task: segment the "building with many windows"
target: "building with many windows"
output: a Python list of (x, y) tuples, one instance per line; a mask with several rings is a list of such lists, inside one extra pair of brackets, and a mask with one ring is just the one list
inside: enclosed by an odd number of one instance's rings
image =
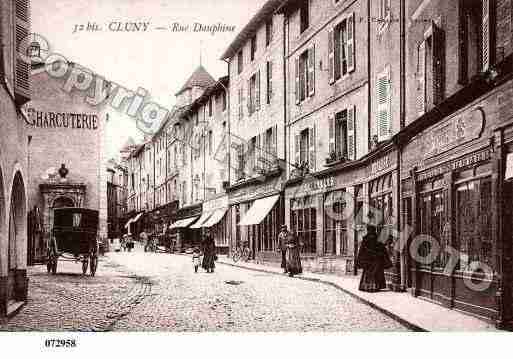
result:
[(248, 244), (254, 258), (259, 260), (278, 259), (277, 248), (277, 236), (279, 229), (279, 224), (283, 222), (283, 186), (285, 178), (284, 163), (286, 156), (284, 139), (285, 133), (283, 62), (284, 43), (283, 38), (283, 15), (275, 13), (283, 1), (271, 0), (265, 4), (233, 40), (221, 57), (228, 65), (230, 82), (229, 87), (230, 106), (229, 111), (229, 138), (230, 170), (228, 194), (230, 209), (230, 227), (231, 247)]

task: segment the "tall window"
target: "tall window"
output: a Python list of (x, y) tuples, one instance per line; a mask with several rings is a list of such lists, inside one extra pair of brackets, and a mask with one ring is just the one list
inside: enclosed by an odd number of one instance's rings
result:
[(208, 113), (209, 117), (211, 117), (213, 113), (213, 99), (211, 96), (208, 101)]
[(241, 120), (242, 120), (243, 116), (243, 90), (242, 85), (238, 90), (238, 119)]
[(303, 0), (303, 4), (302, 2), (299, 12), (300, 10), (300, 33), (303, 33), (309, 26), (310, 17), (309, 4), (309, 0)]
[(248, 86), (248, 111), (250, 115), (260, 109), (260, 70), (250, 78)]
[(237, 57), (237, 62), (238, 66), (237, 69), (239, 75), (243, 70), (244, 61), (243, 60), (243, 51), (242, 49), (238, 52)]
[(225, 91), (223, 91), (221, 95), (222, 101), (222, 111), (224, 112), (227, 108), (227, 96)]
[(251, 38), (250, 43), (250, 50), (251, 48), (250, 54), (250, 58), (252, 62), (255, 58), (255, 56), (257, 49), (257, 36), (255, 35)]
[(325, 234), (323, 247), (325, 255), (348, 255), (348, 250), (347, 227), (347, 222), (344, 216), (344, 211), (346, 207), (344, 191), (336, 191), (327, 194), (324, 201)]
[(295, 159), (296, 167), (301, 167), (306, 166), (309, 172), (313, 172), (316, 167), (316, 148), (315, 144), (316, 140), (316, 127), (314, 126), (303, 130), (299, 133), (295, 135)]
[(342, 22), (335, 26), (333, 30), (328, 31), (328, 50), (330, 81), (332, 83), (349, 73), (355, 70), (355, 57), (354, 34), (354, 13), (351, 13), (344, 18)]
[(271, 17), (266, 23), (266, 46), (269, 46), (273, 39), (273, 18)]
[(355, 137), (356, 133), (355, 128), (355, 118), (356, 110), (354, 106), (349, 106), (348, 108), (339, 112), (333, 116), (329, 117), (329, 142), (330, 160), (336, 160), (343, 159), (354, 160), (356, 157), (356, 146)]
[(292, 199), (291, 201), (290, 214), (292, 231), (296, 233), (301, 244), (301, 253), (314, 254), (317, 252), (316, 246), (317, 226), (316, 218), (317, 212), (313, 199), (315, 198), (311, 196), (305, 196), (307, 197)]
[(315, 89), (315, 47), (313, 44), (310, 48), (303, 52), (300, 56), (296, 58), (295, 63), (295, 89), (296, 105), (303, 101), (308, 97), (314, 95)]
[(386, 28), (391, 19), (391, 0), (379, 0), (379, 12), (378, 17), (379, 15), (378, 31), (382, 31), (385, 27)]
[(272, 74), (273, 68), (273, 63), (269, 60), (266, 64), (266, 85), (267, 91), (266, 96), (267, 104), (270, 104), (273, 94)]
[(208, 154), (211, 156), (213, 152), (213, 134), (212, 130), (209, 130), (208, 133)]
[(444, 97), (445, 85), (445, 32), (433, 22), (424, 35), (424, 40), (418, 45), (417, 52), (417, 102), (418, 114), (421, 115), (442, 101)]

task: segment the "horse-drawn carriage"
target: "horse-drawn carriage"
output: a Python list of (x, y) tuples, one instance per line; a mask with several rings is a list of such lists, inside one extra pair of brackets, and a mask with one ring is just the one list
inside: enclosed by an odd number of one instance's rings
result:
[(99, 212), (91, 209), (66, 207), (68, 208), (59, 208), (54, 210), (54, 221), (50, 239), (47, 248), (47, 268), (48, 272), (57, 273), (58, 260), (81, 262), (83, 275), (85, 275), (89, 266), (91, 276), (95, 275), (98, 264), (98, 259), (99, 245), (97, 236)]

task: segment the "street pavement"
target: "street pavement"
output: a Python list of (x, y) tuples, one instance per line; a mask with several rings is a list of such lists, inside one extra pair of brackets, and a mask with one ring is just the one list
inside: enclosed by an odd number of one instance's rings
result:
[(239, 331), (243, 332), (282, 331), (314, 332), (337, 331), (403, 331), (408, 330), (398, 322), (347, 294), (331, 286), (281, 275), (252, 271), (218, 263), (214, 273), (207, 273), (200, 269), (198, 273), (194, 273), (191, 257), (161, 253), (145, 253), (139, 248), (133, 253), (109, 253), (101, 259), (96, 277), (82, 276), (80, 263), (59, 263), (59, 273), (55, 276), (47, 274), (44, 266), (30, 267), (29, 301), (17, 316), (0, 325), (0, 330), (85, 331), (163, 331), (186, 332)]

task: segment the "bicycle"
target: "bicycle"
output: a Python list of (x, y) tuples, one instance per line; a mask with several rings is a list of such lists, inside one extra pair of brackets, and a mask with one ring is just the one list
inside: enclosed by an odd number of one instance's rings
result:
[(242, 246), (239, 246), (234, 249), (232, 256), (232, 260), (235, 262), (239, 261), (239, 259), (241, 259), (246, 262), (250, 259), (251, 255), (251, 251), (249, 247), (247, 245), (243, 244)]

